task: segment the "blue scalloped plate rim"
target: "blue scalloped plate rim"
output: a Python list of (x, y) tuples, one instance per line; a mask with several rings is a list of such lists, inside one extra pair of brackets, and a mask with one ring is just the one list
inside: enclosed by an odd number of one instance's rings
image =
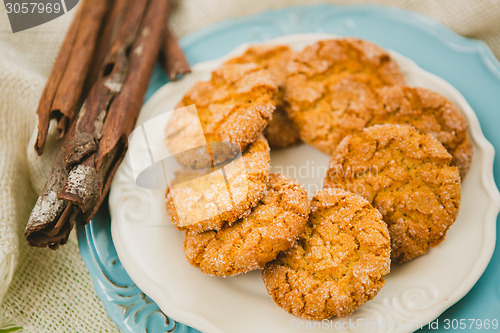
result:
[[(479, 41), (460, 36), (438, 23), (420, 15), (398, 9), (369, 5), (339, 6), (329, 5), (289, 7), (285, 9), (268, 11), (257, 15), (224, 21), (192, 34), (180, 41), (190, 63), (194, 64), (223, 56), (241, 43), (262, 41), (286, 34), (310, 32), (321, 32), (353, 36), (370, 40), (385, 48), (392, 49), (414, 60), (420, 67), (445, 79), (458, 89), (476, 112), (485, 136), (496, 149), (500, 149), (500, 132), (496, 127), (500, 122), (500, 113), (496, 109), (500, 103), (500, 64), (486, 45)], [(119, 260), (111, 238), (109, 213), (104, 204), (98, 214), (86, 226), (77, 226), (79, 248), (83, 260), (93, 280), (95, 291), (105, 306), (109, 316), (123, 332), (199, 332), (194, 329), (171, 320), (160, 311), (157, 305), (134, 284)], [(477, 283), (466, 296), (439, 317), (439, 329), (432, 332), (445, 332), (445, 320), (462, 319), (500, 320), (500, 247), (497, 247), (487, 268)], [(154, 70), (146, 96), (146, 100), (168, 81), (158, 65)], [(497, 154), (493, 169), (497, 184), (500, 179), (500, 160)], [(497, 228), (497, 242), (500, 238), (500, 229)], [(431, 329), (424, 327), (423, 332)]]

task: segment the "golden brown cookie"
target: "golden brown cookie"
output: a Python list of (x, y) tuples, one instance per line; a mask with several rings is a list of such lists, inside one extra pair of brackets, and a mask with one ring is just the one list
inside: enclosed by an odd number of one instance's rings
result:
[(469, 140), (467, 132), (468, 125), (466, 120), (454, 104), (438, 93), (423, 88), (402, 86), (394, 86), (390, 87), (383, 87), (377, 91), (379, 107), (375, 109), (370, 125), (386, 123), (404, 123), (412, 125), (421, 132), (431, 134), (439, 140), (452, 156), (452, 165), (457, 166), (463, 179), (467, 173), (471, 163), (473, 152), (473, 147)]
[(324, 189), (317, 192), (311, 202), (311, 213), (307, 224), (295, 245), (290, 249), (280, 254), (277, 259), (267, 264), (263, 271), (263, 280), (268, 292), (280, 307), (297, 317), (318, 320), (327, 319), (333, 316), (344, 317), (375, 296), (384, 284), (384, 277), (390, 271), (390, 246), (389, 233), (380, 213), (359, 195), (338, 189)]
[[(197, 111), (197, 116), (192, 116), (187, 119), (185, 113), (173, 112), (166, 130), (166, 144), (172, 154), (176, 154), (201, 146), (199, 135), (194, 134), (200, 126), (207, 143), (218, 142), (227, 142), (236, 144), (239, 149), (228, 149), (233, 146), (218, 145), (209, 152), (213, 161), (224, 161), (234, 157), (256, 139), (259, 134), (268, 124), (275, 109), (275, 96), (278, 90), (277, 86), (269, 72), (254, 63), (246, 64), (227, 64), (214, 71), (210, 80), (196, 83), (184, 96), (177, 107), (179, 108), (195, 104)], [(186, 158), (186, 160), (178, 158), (179, 163), (189, 167), (208, 167), (203, 163), (199, 165), (199, 160), (195, 158)], [(190, 157), (186, 153), (176, 156), (181, 158)]]
[(295, 56), (288, 67), (285, 96), (285, 100), (289, 103), (288, 114), (298, 129), (301, 139), (327, 154), (331, 154), (335, 147), (345, 134), (342, 132), (355, 128), (364, 127), (370, 118), (374, 89), (388, 85), (404, 84), (404, 77), (397, 64), (385, 50), (370, 42), (352, 38), (345, 38), (320, 41), (306, 48)]
[(269, 72), (279, 87), (284, 85), (286, 78), (286, 68), (294, 52), (286, 45), (256, 45), (248, 48), (242, 55), (229, 59), (225, 64), (242, 64), (255, 63), (261, 66)]
[(242, 217), (249, 214), (251, 210), (267, 192), (267, 183), (269, 176), (270, 162), (269, 147), (266, 139), (261, 133), (255, 142), (253, 142), (241, 156), (215, 170), (209, 169), (185, 170), (178, 172), (176, 178), (166, 191), (166, 208), (172, 222), (179, 230), (187, 229), (197, 232), (209, 230), (218, 230), (226, 223), (230, 224)]
[(291, 146), (300, 142), (300, 138), (297, 130), (290, 119), (289, 119), (285, 110), (286, 106), (283, 99), (284, 88), (286, 77), (286, 68), (294, 52), (287, 46), (283, 45), (274, 46), (264, 45), (249, 47), (246, 52), (240, 56), (231, 59), (226, 63), (256, 63), (262, 66), (269, 71), (279, 88), (278, 94), (276, 96), (276, 109), (269, 124), (264, 131), (264, 133), (269, 143), (272, 148), (283, 148)]
[(261, 268), (268, 262), (274, 259), (280, 251), (290, 248), (304, 228), (309, 212), (309, 201), (306, 191), (295, 181), (283, 175), (270, 174), (267, 192), (260, 202), (254, 207), (249, 215), (237, 221), (231, 226), (226, 225), (221, 230), (198, 233), (187, 230), (184, 246), (185, 253), (188, 260), (193, 266), (199, 267), (202, 273), (219, 276), (228, 276), (242, 273)]
[(452, 157), (438, 140), (429, 134), (422, 134), (409, 125), (397, 125), (387, 124), (369, 127), (356, 135), (348, 136), (338, 145), (332, 157), (324, 183), (324, 187), (336, 187), (360, 194), (369, 201), (379, 210), (388, 226), (391, 238), (392, 259), (400, 263), (405, 262), (426, 253), (430, 247), (435, 246), (443, 240), (448, 229), (456, 220), (459, 210), (461, 192), (460, 177), (457, 167), (450, 165)]

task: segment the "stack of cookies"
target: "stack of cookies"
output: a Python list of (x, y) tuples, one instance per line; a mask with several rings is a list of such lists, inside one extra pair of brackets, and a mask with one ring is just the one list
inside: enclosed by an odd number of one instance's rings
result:
[[(404, 263), (424, 254), (443, 240), (448, 229), (456, 220), (460, 205), (461, 181), (468, 173), (473, 151), (467, 133), (467, 122), (455, 105), (437, 93), (423, 88), (405, 86), (405, 78), (398, 65), (385, 50), (370, 42), (352, 38), (322, 40), (296, 53), (286, 46), (252, 46), (241, 56), (231, 59), (214, 71), (209, 81), (196, 83), (183, 97), (166, 130), (166, 145), (182, 167), (167, 189), (166, 206), (172, 221), (180, 230), (186, 230), (184, 248), (188, 261), (204, 273), (223, 277), (261, 269), (267, 291), (279, 306), (297, 317), (318, 320), (346, 316), (378, 293), (392, 262)], [(270, 150), (294, 146), (302, 141), (332, 156), (323, 189), (315, 193), (311, 201), (303, 187), (287, 176), (270, 173)]]
[[(277, 107), (284, 112), (280, 105), (283, 93), (277, 72), (265, 70), (267, 54), (254, 53), (255, 60), (261, 59), (264, 64), (234, 59), (212, 73), (211, 79), (206, 82), (198, 82), (187, 92), (170, 118), (166, 133), (166, 144), (182, 167), (176, 174), (166, 193), (166, 206), (172, 221), (180, 230), (185, 230), (185, 254), (190, 263), (198, 268), (204, 273), (217, 276), (229, 276), (263, 268), (265, 264), (275, 259), (280, 252), (290, 248), (303, 230), (309, 215), (309, 200), (305, 189), (295, 181), (283, 175), (270, 173), (270, 149), (268, 141), (263, 133), (267, 129), (268, 137), (272, 135), (268, 126)], [(287, 47), (279, 56), (269, 54), (271, 68), (285, 68), (279, 63), (290, 60)], [(294, 128), (293, 133), (297, 141), (297, 134)], [(189, 107), (194, 104), (196, 111)]]

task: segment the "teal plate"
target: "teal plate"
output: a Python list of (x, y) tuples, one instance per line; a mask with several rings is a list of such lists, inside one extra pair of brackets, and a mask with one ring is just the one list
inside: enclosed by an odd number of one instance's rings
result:
[[(181, 44), (190, 63), (194, 64), (221, 57), (242, 43), (263, 41), (287, 34), (314, 32), (330, 33), (345, 36), (353, 36), (370, 40), (385, 48), (392, 49), (413, 60), (422, 68), (448, 81), (465, 97), (476, 113), (485, 137), (492, 143), (496, 150), (500, 149), (500, 132), (497, 128), (500, 122), (500, 64), (487, 47), (481, 42), (462, 37), (430, 19), (406, 11), (376, 6), (343, 6), (321, 5), (308, 7), (295, 7), (222, 22), (188, 36), (182, 40)], [(104, 206), (89, 224), (77, 227), (80, 253), (92, 277), (96, 293), (103, 302), (110, 317), (123, 332), (199, 332), (194, 329), (171, 320), (161, 312), (157, 305), (134, 284), (119, 260), (111, 238), (109, 212)], [(500, 247), (497, 247), (489, 264), (483, 275), (467, 295), (438, 318), (439, 328), (432, 332), (443, 332), (454, 331), (452, 323), (459, 323), (460, 319), (471, 320), (500, 320)], [(151, 79), (146, 99), (168, 81), (161, 68), (156, 67)], [(500, 163), (498, 154), (495, 158), (494, 170), (497, 186), (500, 178)], [(484, 327), (480, 330), (475, 326), (463, 331), (494, 331)], [(500, 233), (497, 228), (497, 243), (500, 238)], [(427, 326), (422, 332), (432, 330)], [(449, 330), (444, 324), (449, 321)]]

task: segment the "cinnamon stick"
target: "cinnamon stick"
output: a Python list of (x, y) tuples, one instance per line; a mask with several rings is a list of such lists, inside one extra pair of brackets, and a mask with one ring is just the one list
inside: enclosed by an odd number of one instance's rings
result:
[[(93, 210), (86, 213), (85, 220), (90, 220), (97, 211), (109, 190), (112, 179), (128, 148), (128, 137), (134, 128), (142, 106), (152, 72), (160, 51), (159, 47), (162, 35), (162, 29), (168, 17), (168, 1), (162, 0), (151, 0), (143, 22), (143, 26), (131, 52), (130, 63), (131, 70), (121, 92), (113, 102), (110, 107), (106, 121), (103, 128), (103, 137), (100, 141), (96, 155), (96, 172), (102, 175), (103, 184), (100, 196), (96, 200)], [(175, 55), (169, 52), (170, 57)]]
[(187, 60), (181, 48), (175, 35), (168, 24), (164, 26), (164, 40), (162, 44), (161, 59), (161, 63), (165, 70), (170, 81), (175, 81), (182, 77), (182, 76), (186, 74), (191, 73), (191, 69)]
[[(175, 35), (167, 22), (163, 27), (163, 35), (160, 52), (160, 62), (166, 73), (170, 81), (176, 81), (186, 74), (191, 73), (191, 69), (187, 60), (181, 48)], [(170, 15), (174, 11), (178, 4), (178, 0), (168, 0), (167, 15)]]
[[(62, 151), (59, 151), (54, 160), (51, 173), (46, 184), (43, 189), (31, 213), (28, 224), (30, 236), (27, 240), (31, 246), (46, 246), (51, 245), (54, 238), (49, 236), (50, 240), (44, 235), (43, 230), (48, 229), (54, 229), (69, 204), (63, 200), (58, 199), (58, 194), (66, 182), (68, 173), (63, 162), (64, 158)], [(54, 242), (58, 243), (60, 239), (55, 239)]]
[(43, 152), (49, 127), (50, 119), (57, 119), (58, 139), (63, 138), (79, 107), (84, 95), (84, 87), (90, 65), (92, 61), (102, 23), (111, 1), (101, 0), (84, 0), (81, 5), (68, 31), (39, 102), (37, 110), (38, 118), (38, 133), (35, 145), (35, 149), (40, 156)]
[[(72, 170), (69, 176), (79, 180), (75, 182), (67, 182), (59, 197), (79, 206), (85, 215), (85, 219), (89, 219), (94, 215), (108, 191), (112, 178), (126, 151), (128, 144), (128, 136), (134, 127), (141, 108), (148, 85), (159, 51), (159, 47), (162, 35), (162, 28), (167, 17), (168, 2), (164, 0), (151, 0), (146, 11), (139, 33), (130, 53), (129, 62), (130, 69), (120, 92), (112, 102), (107, 113), (97, 151), (93, 155), (92, 163), (85, 163), (87, 173), (93, 176), (81, 178), (82, 167)], [(92, 191), (76, 191), (80, 186), (92, 188), (95, 181), (99, 183), (100, 191), (96, 197)], [(88, 207), (93, 207), (92, 211), (88, 212)]]
[[(67, 180), (69, 173), (67, 166), (70, 162), (68, 156), (69, 147), (78, 147), (74, 151), (75, 156), (80, 150), (83, 155), (88, 150), (96, 149), (95, 145), (88, 140), (81, 139), (81, 130), (83, 126), (81, 119), (91, 108), (84, 104), (81, 108), (78, 119), (73, 124), (64, 139), (54, 161), (48, 180), (37, 201), (29, 218), (25, 231), (25, 236), (30, 245), (40, 247), (48, 246), (55, 249), (61, 244), (65, 243), (76, 218), (77, 209), (63, 200), (57, 198)], [(92, 63), (93, 67), (87, 76), (86, 85), (94, 84), (101, 69), (104, 58), (110, 48), (110, 40), (117, 32), (116, 26), (123, 21), (124, 10), (127, 0), (115, 0), (105, 17), (105, 22), (102, 26), (102, 30), (99, 34), (100, 37)], [(55, 82), (49, 79), (45, 90), (50, 90), (54, 87), (48, 87)], [(63, 215), (68, 206), (71, 206), (71, 215)], [(99, 105), (93, 104), (94, 110), (98, 111)], [(79, 26), (73, 23), (70, 30)], [(55, 68), (60, 63), (56, 60)], [(79, 20), (78, 15), (74, 20)], [(66, 227), (56, 228), (62, 225)], [(63, 44), (61, 50), (65, 49)], [(58, 73), (57, 69), (52, 71)], [(84, 144), (88, 143), (90, 147)]]
[[(121, 91), (127, 75), (131, 75), (140, 70), (133, 67), (129, 59), (134, 53), (134, 42), (136, 38), (147, 7), (147, 0), (137, 0), (129, 3), (126, 16), (104, 64), (103, 75), (93, 87), (82, 108), (76, 127), (75, 135), (65, 146), (65, 159), (67, 167), (71, 169), (67, 182), (60, 192), (59, 197), (76, 205), (84, 212), (94, 205), (97, 198), (100, 194), (103, 181), (102, 174), (97, 174), (93, 153), (97, 150), (97, 142), (104, 139), (104, 124), (109, 121), (111, 107), (114, 100)], [(134, 121), (133, 117), (127, 117), (126, 109), (121, 109), (119, 113), (122, 121)]]
[(169, 9), (169, 2), (164, 0), (135, 0), (126, 2), (125, 17), (120, 21), (118, 30), (96, 80), (84, 102), (76, 120), (64, 140), (56, 159), (48, 182), (33, 211), (25, 231), (25, 237), (33, 246), (47, 246), (54, 248), (65, 242), (69, 233), (75, 222), (87, 222), (94, 215), (107, 194), (113, 176), (127, 149), (128, 136), (134, 128), (159, 51), (164, 27)]
[(111, 42), (115, 38), (121, 24), (124, 19), (125, 11), (128, 0), (113, 0), (111, 7), (106, 15), (102, 29), (100, 33), (100, 37), (90, 69), (84, 92), (89, 92), (94, 83), (101, 74), (102, 66), (110, 48)]

